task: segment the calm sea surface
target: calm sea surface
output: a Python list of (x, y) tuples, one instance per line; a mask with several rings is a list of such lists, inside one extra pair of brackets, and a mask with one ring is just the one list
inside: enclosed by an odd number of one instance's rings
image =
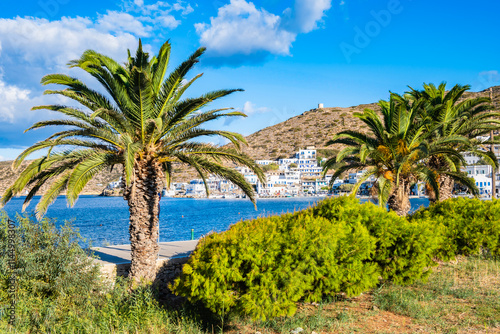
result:
[[(160, 205), (160, 242), (168, 241), (189, 240), (191, 236), (191, 229), (194, 229), (194, 235), (196, 239), (212, 231), (218, 232), (227, 230), (229, 226), (241, 220), (296, 211), (309, 207), (323, 198), (307, 197), (305, 198), (266, 199), (258, 199), (256, 211), (251, 201), (244, 199), (200, 199), (162, 198)], [(72, 221), (74, 227), (78, 228), (82, 237), (92, 241), (93, 246), (128, 244), (128, 219), (129, 215), (127, 203), (122, 197), (81, 196), (73, 208), (68, 208), (65, 197), (60, 196), (49, 208), (46, 216), (57, 220), (57, 225), (63, 224), (65, 220)], [(3, 208), (12, 219), (21, 209), (24, 198), (20, 197), (12, 200)], [(421, 205), (428, 206), (428, 199), (411, 199), (412, 211), (418, 209)], [(27, 210), (28, 214), (33, 212), (39, 197), (35, 197)]]

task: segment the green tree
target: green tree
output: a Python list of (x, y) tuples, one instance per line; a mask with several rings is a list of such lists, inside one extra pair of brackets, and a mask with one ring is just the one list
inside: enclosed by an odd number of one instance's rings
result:
[[(486, 97), (464, 98), (464, 93), (470, 89), (469, 85), (456, 85), (450, 90), (446, 92), (446, 83), (442, 83), (437, 87), (433, 84), (424, 84), (422, 90), (416, 90), (410, 87), (409, 96), (416, 101), (421, 99), (420, 119), (426, 122), (426, 131), (428, 135), (428, 140), (432, 141), (452, 136), (462, 136), (469, 139), (467, 143), (460, 142), (456, 143), (451, 142), (447, 145), (461, 153), (470, 152), (478, 156), (494, 168), (498, 167), (497, 158), (484, 145), (491, 142), (480, 142), (476, 137), (488, 135), (491, 130), (497, 130), (500, 126), (500, 113), (496, 111), (491, 111), (490, 99)], [(468, 183), (462, 184), (463, 173), (461, 173), (459, 160), (445, 154), (437, 154), (427, 159), (427, 165), (437, 171), (437, 180), (439, 192), (439, 200), (445, 200), (451, 198), (455, 181), (467, 187)], [(431, 202), (437, 201), (437, 195), (428, 187), (429, 198)], [(443, 173), (438, 171), (449, 171), (453, 173)]]
[[(240, 143), (246, 143), (244, 137), (237, 133), (206, 129), (202, 127), (206, 122), (225, 117), (246, 116), (242, 113), (228, 109), (200, 110), (211, 102), (239, 90), (217, 90), (195, 98), (182, 98), (184, 93), (201, 75), (201, 73), (186, 81), (185, 76), (199, 60), (205, 49), (199, 48), (185, 61), (167, 75), (171, 46), (169, 42), (164, 43), (156, 56), (150, 58), (140, 43), (134, 57), (129, 52), (128, 63), (122, 65), (110, 58), (91, 50), (85, 51), (80, 59), (72, 61), (67, 65), (84, 70), (100, 83), (108, 95), (92, 89), (78, 79), (62, 74), (49, 74), (41, 80), (43, 85), (54, 84), (65, 86), (64, 90), (47, 90), (44, 94), (55, 94), (67, 97), (79, 103), (85, 110), (61, 105), (34, 106), (34, 110), (45, 109), (63, 114), (64, 118), (35, 123), (28, 130), (52, 126), (63, 126), (62, 130), (26, 149), (13, 163), (17, 168), (29, 154), (42, 149), (48, 149), (48, 153), (41, 158), (32, 161), (2, 197), (4, 204), (26, 187), (31, 189), (24, 203), (23, 210), (44, 184), (51, 184), (36, 207), (38, 219), (46, 212), (47, 207), (65, 190), (68, 203), (72, 206), (89, 180), (105, 168), (117, 165), (123, 165), (124, 197), (128, 202), (130, 217), (129, 227), (132, 259), (130, 275), (135, 281), (154, 279), (158, 251), (159, 209), (159, 194), (171, 181), (173, 163), (179, 162), (194, 167), (204, 181), (208, 173), (226, 178), (241, 188), (255, 204), (254, 191), (241, 174), (223, 165), (224, 161), (248, 166), (263, 180), (263, 173), (252, 159), (240, 152)], [(222, 136), (234, 143), (234, 148), (223, 148), (195, 141), (202, 136)]]
[(264, 165), (262, 168), (264, 172), (273, 171), (275, 171), (279, 169), (279, 165), (275, 163), (270, 163), (272, 164)]
[[(406, 215), (410, 209), (409, 194), (411, 185), (420, 180), (427, 181), (437, 192), (436, 171), (421, 162), (435, 155), (442, 154), (452, 157), (456, 160), (462, 161), (463, 157), (457, 152), (449, 147), (448, 143), (465, 143), (468, 139), (458, 136), (451, 136), (437, 139), (432, 142), (428, 142), (425, 137), (426, 121), (419, 121), (418, 116), (421, 102), (412, 100), (397, 94), (391, 93), (389, 101), (380, 101), (382, 119), (375, 111), (367, 109), (362, 113), (354, 113), (368, 128), (368, 134), (349, 130), (338, 133), (328, 144), (345, 144), (345, 148), (326, 162), (323, 168), (323, 174), (333, 167), (335, 171), (332, 177), (331, 184), (343, 173), (352, 170), (366, 170), (351, 192), (354, 196), (364, 181), (371, 177), (375, 177), (379, 203), (381, 205), (388, 204), (389, 208), (399, 215)], [(468, 184), (471, 189), (476, 189), (473, 181), (465, 177), (463, 182)]]
[(342, 192), (349, 192), (353, 190), (354, 189), (354, 185), (352, 184), (346, 183), (339, 185), (339, 190)]

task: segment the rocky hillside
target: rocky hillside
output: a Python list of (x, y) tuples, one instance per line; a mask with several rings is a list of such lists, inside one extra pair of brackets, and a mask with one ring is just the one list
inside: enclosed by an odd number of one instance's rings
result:
[[(119, 180), (121, 173), (121, 169), (115, 167), (112, 172), (109, 171), (103, 172), (99, 174), (87, 184), (87, 186), (83, 189), (82, 194), (100, 194), (105, 187), (106, 187), (108, 183)], [(27, 166), (28, 162), (24, 162), (20, 168), (21, 169), (14, 171), (12, 168), (12, 161), (0, 161), (0, 194), (3, 194), (8, 187), (12, 184), (19, 174), (19, 170), (20, 170)], [(49, 187), (45, 186), (41, 190), (42, 193)]]
[[(302, 148), (309, 145), (314, 145), (318, 150), (318, 156), (322, 157), (331, 155), (338, 150), (339, 147), (326, 147), (326, 143), (330, 140), (333, 135), (344, 130), (355, 130), (363, 132), (365, 126), (356, 118), (352, 116), (354, 112), (363, 112), (364, 109), (368, 108), (376, 111), (380, 109), (376, 103), (364, 104), (347, 108), (330, 108), (312, 109), (281, 123), (263, 129), (247, 137), (248, 145), (245, 150), (248, 154), (256, 159), (275, 159), (281, 157), (289, 157)], [(500, 86), (493, 87), (493, 102), (496, 108), (500, 109)], [(470, 92), (465, 94), (465, 98), (484, 96), (489, 96), (489, 89), (478, 92)]]
[[(366, 108), (378, 110), (377, 104), (373, 103), (344, 108), (330, 108), (312, 109), (278, 124), (263, 129), (247, 137), (248, 146), (243, 149), (248, 154), (255, 159), (273, 159), (292, 156), (298, 149), (313, 145), (317, 148), (319, 157), (329, 157), (337, 151), (339, 147), (326, 147), (326, 143), (332, 136), (340, 131), (348, 129), (362, 131), (367, 128), (356, 118), (352, 116), (354, 112), (361, 112)], [(101, 173), (85, 187), (83, 193), (90, 194), (100, 194), (108, 183), (119, 179), (122, 171), (116, 167), (112, 173), (108, 172)], [(11, 162), (0, 162), (0, 194), (2, 194), (13, 181), (18, 173), (11, 170)], [(185, 182), (197, 176), (194, 170), (184, 168), (180, 165), (174, 167), (174, 182)], [(495, 86), (493, 90), (493, 102), (496, 108), (500, 108), (500, 86)], [(467, 93), (466, 97), (488, 96), (488, 90)]]
[(308, 146), (315, 146), (318, 150), (318, 156), (330, 156), (339, 148), (333, 147), (326, 147), (326, 143), (334, 134), (347, 129), (362, 131), (367, 127), (357, 118), (352, 115), (356, 112), (361, 112), (366, 108), (377, 110), (380, 108), (375, 104), (368, 104), (345, 108), (330, 108), (312, 109), (278, 124), (263, 129), (247, 137), (248, 146), (243, 149), (248, 154), (256, 159), (266, 159), (287, 158), (291, 156), (301, 148)]

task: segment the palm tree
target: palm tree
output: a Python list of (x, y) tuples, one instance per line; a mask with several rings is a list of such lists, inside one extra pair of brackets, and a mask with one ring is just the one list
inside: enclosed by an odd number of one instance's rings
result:
[[(427, 182), (437, 191), (438, 186), (435, 180), (437, 171), (425, 165), (422, 161), (437, 154), (444, 154), (460, 161), (464, 159), (456, 152), (447, 146), (448, 143), (466, 142), (465, 138), (459, 136), (440, 138), (431, 143), (426, 141), (425, 134), (426, 123), (418, 121), (420, 102), (415, 102), (397, 94), (391, 93), (389, 101), (380, 101), (382, 120), (375, 111), (367, 109), (362, 113), (355, 114), (368, 128), (368, 134), (349, 130), (338, 133), (327, 145), (338, 144), (347, 145), (336, 156), (329, 159), (324, 165), (323, 174), (333, 167), (335, 171), (332, 177), (331, 184), (343, 173), (350, 170), (365, 170), (365, 172), (353, 189), (352, 194), (356, 194), (362, 183), (371, 177), (375, 177), (379, 204), (383, 205), (388, 204), (390, 210), (394, 211), (399, 215), (406, 215), (410, 208), (409, 195), (411, 185), (420, 180)], [(469, 178), (463, 182), (473, 183)]]
[[(437, 87), (433, 84), (423, 84), (423, 90), (416, 90), (410, 87), (409, 95), (414, 101), (422, 100), (419, 119), (426, 119), (427, 124), (428, 140), (435, 140), (449, 136), (462, 136), (468, 138), (469, 143), (450, 143), (453, 149), (461, 153), (470, 152), (480, 157), (494, 168), (498, 168), (498, 162), (493, 153), (485, 149), (484, 145), (491, 142), (480, 142), (477, 137), (487, 135), (492, 130), (497, 130), (500, 126), (500, 113), (491, 111), (490, 99), (486, 97), (480, 97), (465, 99), (462, 95), (470, 89), (470, 85), (455, 85), (450, 91), (446, 92), (446, 83), (442, 83)], [(433, 191), (429, 191), (429, 201), (445, 200), (451, 197), (455, 182), (461, 183), (462, 178), (454, 178), (452, 174), (438, 173), (437, 180), (439, 192), (439, 197)], [(457, 160), (451, 162), (452, 157), (438, 153), (427, 160), (427, 165), (434, 170), (450, 170), (458, 174), (460, 165)]]
[[(37, 217), (41, 217), (58, 195), (65, 190), (68, 203), (72, 206), (89, 180), (102, 170), (118, 165), (123, 166), (124, 197), (128, 202), (130, 217), (129, 227), (132, 259), (130, 275), (135, 281), (154, 279), (158, 252), (159, 218), (159, 194), (171, 181), (174, 163), (181, 163), (194, 167), (204, 181), (209, 173), (226, 178), (241, 188), (255, 204), (255, 192), (241, 174), (222, 163), (227, 162), (248, 166), (263, 180), (263, 172), (248, 156), (240, 152), (240, 144), (246, 143), (244, 137), (237, 133), (206, 129), (202, 127), (206, 122), (225, 117), (246, 116), (242, 113), (225, 109), (200, 111), (211, 102), (239, 90), (217, 90), (196, 98), (181, 99), (183, 94), (201, 75), (201, 73), (186, 81), (185, 77), (206, 50), (201, 47), (166, 77), (171, 47), (169, 42), (164, 43), (155, 57), (150, 58), (140, 42), (134, 58), (129, 54), (127, 63), (123, 66), (110, 58), (91, 50), (85, 51), (80, 59), (72, 61), (67, 65), (82, 69), (96, 79), (106, 91), (107, 95), (92, 89), (78, 79), (62, 74), (47, 75), (41, 81), (43, 85), (54, 84), (66, 86), (64, 90), (46, 90), (44, 94), (59, 94), (77, 102), (86, 110), (60, 105), (37, 106), (32, 109), (45, 109), (61, 113), (65, 118), (34, 123), (28, 130), (52, 126), (63, 126), (62, 130), (26, 149), (14, 162), (14, 167), (18, 167), (29, 154), (42, 149), (49, 149), (45, 156), (31, 162), (4, 195), (1, 200), (4, 204), (26, 187), (32, 188), (24, 201), (23, 210), (44, 184), (51, 184), (36, 207)], [(234, 148), (224, 148), (196, 141), (200, 136), (222, 136), (234, 143)]]

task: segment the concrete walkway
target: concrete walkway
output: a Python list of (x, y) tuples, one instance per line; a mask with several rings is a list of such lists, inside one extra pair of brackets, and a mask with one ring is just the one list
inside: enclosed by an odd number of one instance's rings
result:
[[(98, 257), (97, 262), (106, 265), (112, 264), (114, 265), (130, 263), (131, 261), (131, 257), (130, 244), (126, 245), (120, 245), (101, 247), (93, 247), (94, 254)], [(199, 240), (190, 240), (188, 241), (164, 242), (159, 243), (160, 248), (159, 253), (158, 260), (162, 260), (176, 258), (185, 258), (189, 256), (195, 248)]]

